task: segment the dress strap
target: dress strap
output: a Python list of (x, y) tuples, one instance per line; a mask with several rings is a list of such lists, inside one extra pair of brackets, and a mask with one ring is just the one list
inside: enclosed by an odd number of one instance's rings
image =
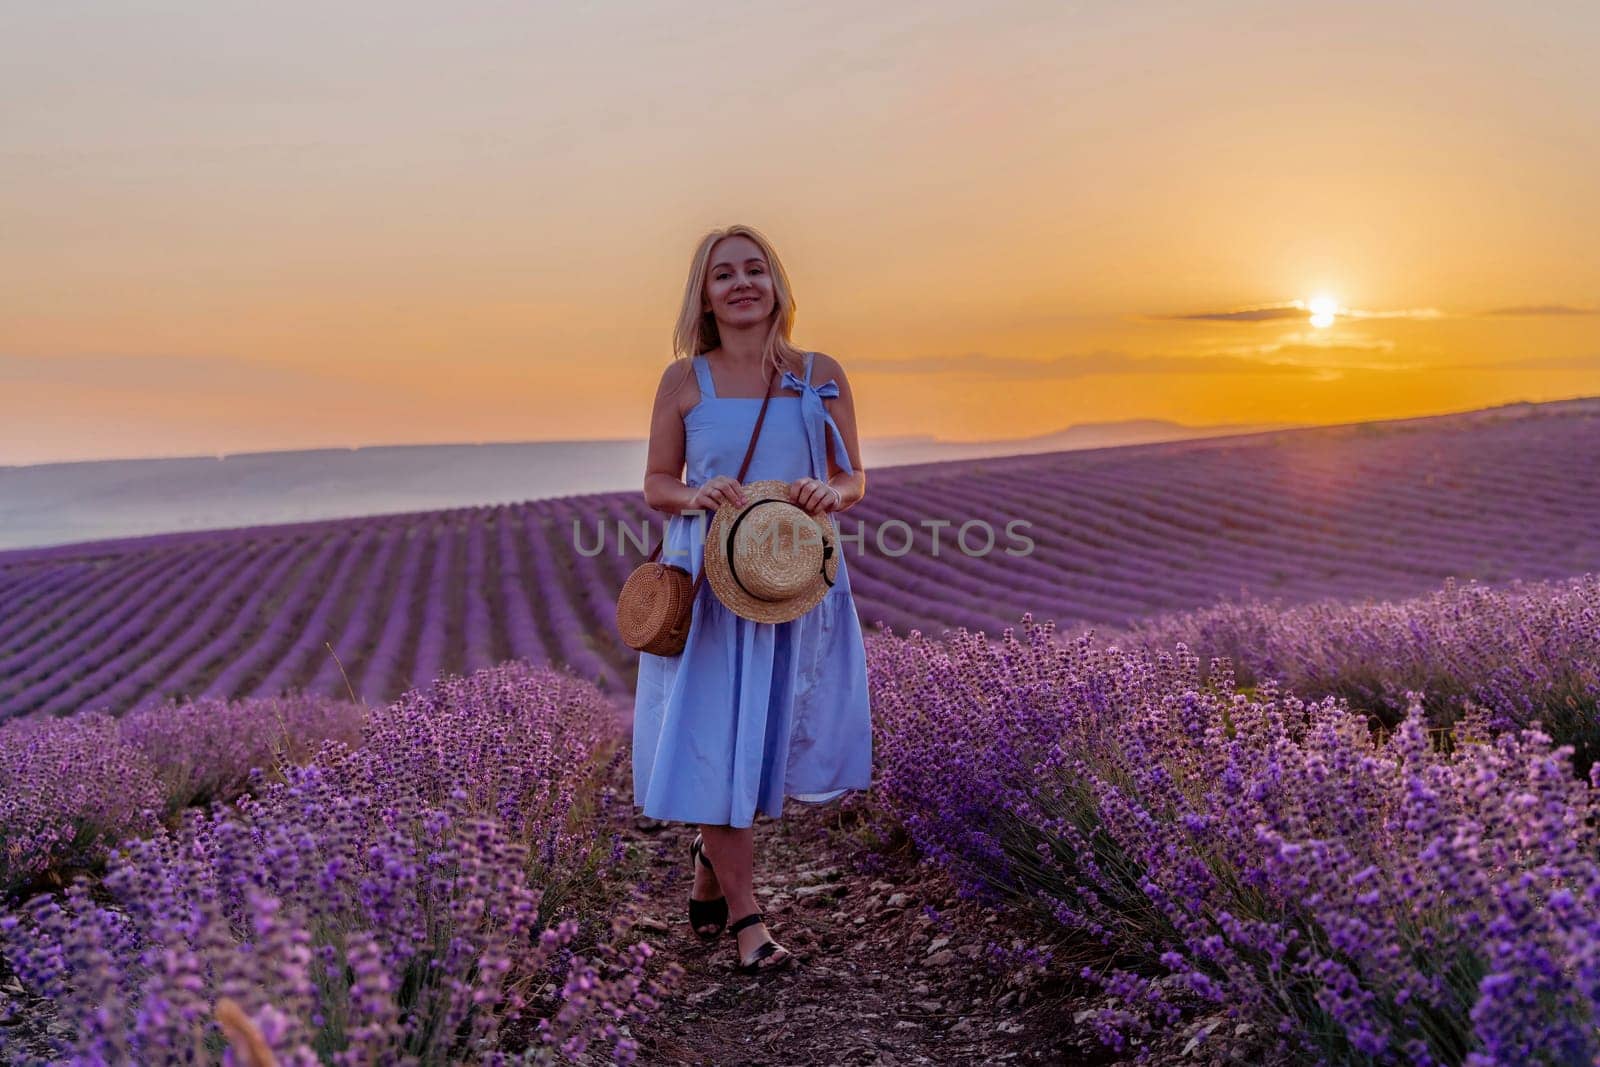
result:
[(701, 354), (693, 357), (694, 367), (702, 397), (703, 398), (716, 398), (716, 393), (705, 355)]
[(793, 390), (800, 394), (812, 460), (813, 476), (825, 480), (828, 475), (826, 460), (826, 442), (832, 440), (835, 457), (841, 469), (848, 473), (854, 473), (838, 425), (827, 410), (824, 400), (840, 396), (840, 389), (836, 380), (830, 379), (819, 386), (810, 383), (814, 353), (808, 352), (806, 356), (804, 380), (790, 371), (784, 371), (781, 381), (781, 388)]

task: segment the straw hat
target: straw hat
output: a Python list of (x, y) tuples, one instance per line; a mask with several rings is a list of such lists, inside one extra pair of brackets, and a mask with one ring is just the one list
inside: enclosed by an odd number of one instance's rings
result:
[(836, 578), (840, 561), (836, 530), (827, 515), (814, 516), (788, 500), (789, 482), (767, 479), (742, 484), (746, 506), (722, 505), (715, 510), (707, 529), (703, 565), (706, 580), (719, 600), (738, 616), (760, 622), (781, 623), (800, 617), (821, 602)]

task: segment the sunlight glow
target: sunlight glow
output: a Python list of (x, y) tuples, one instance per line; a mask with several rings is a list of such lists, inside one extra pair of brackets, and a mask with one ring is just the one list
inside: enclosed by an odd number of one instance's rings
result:
[(1306, 305), (1311, 313), (1310, 322), (1313, 327), (1320, 329), (1329, 327), (1333, 324), (1340, 309), (1336, 300), (1332, 296), (1320, 295), (1309, 300)]

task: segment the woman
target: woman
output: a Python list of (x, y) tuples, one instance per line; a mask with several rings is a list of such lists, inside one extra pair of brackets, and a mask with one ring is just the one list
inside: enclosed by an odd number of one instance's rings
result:
[[(842, 557), (833, 584), (816, 607), (787, 623), (755, 622), (735, 614), (714, 595), (709, 581), (696, 594), (684, 650), (674, 657), (641, 653), (635, 706), (633, 764), (635, 803), (649, 817), (700, 824), (690, 855), (696, 872), (688, 911), (697, 935), (712, 940), (727, 926), (737, 939), (739, 967), (750, 974), (790, 963), (793, 955), (773, 939), (756, 904), (752, 882), (755, 813), (779, 817), (784, 797), (821, 804), (870, 785), (871, 731), (863, 638)], [(782, 385), (770, 400), (745, 480), (776, 479), (789, 483), (789, 501), (819, 517), (854, 506), (865, 494), (850, 388), (840, 364), (826, 354), (802, 352), (790, 342), (795, 306), (785, 271), (766, 238), (747, 226), (733, 226), (707, 234), (694, 254), (674, 343), (677, 357), (663, 373), (655, 399), (643, 492), (650, 509), (670, 513), (661, 559), (699, 575), (709, 512), (745, 503), (737, 476), (766, 393), (775, 376)]]

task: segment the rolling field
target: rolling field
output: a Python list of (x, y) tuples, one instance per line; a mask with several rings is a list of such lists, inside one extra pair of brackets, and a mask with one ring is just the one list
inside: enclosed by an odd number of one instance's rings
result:
[[(870, 472), (867, 499), (838, 517), (858, 607), (866, 628), (881, 620), (901, 633), (963, 627), (995, 633), (1029, 611), (1062, 627), (1125, 628), (1146, 617), (1247, 595), (1295, 604), (1317, 598), (1394, 598), (1433, 589), (1447, 576), (1492, 582), (1563, 577), (1600, 569), (1600, 404), (1592, 399), (1400, 421), (1130, 447), (907, 466)], [(629, 693), (637, 656), (616, 638), (612, 618), (615, 594), (664, 520), (632, 492), (562, 497), (517, 504), (124, 539), (0, 553), (0, 717), (97, 709), (119, 715), (173, 697), (260, 697), (296, 689), (329, 696), (347, 693), (330, 642), (357, 698), (382, 703), (443, 673), (469, 671), (508, 659), (568, 666), (613, 694)], [(968, 529), (965, 554), (955, 536), (963, 523)]]

